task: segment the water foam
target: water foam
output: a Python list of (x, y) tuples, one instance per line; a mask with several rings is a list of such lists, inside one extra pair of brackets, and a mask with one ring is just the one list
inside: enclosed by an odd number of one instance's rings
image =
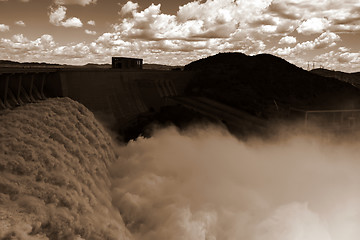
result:
[(137, 239), (147, 240), (162, 239), (180, 240), (184, 239), (203, 240), (211, 239), (284, 240), (356, 240), (360, 238), (360, 231), (358, 227), (360, 223), (360, 163), (359, 159), (360, 149), (358, 143), (338, 143), (312, 136), (295, 136), (283, 138), (279, 137), (276, 141), (253, 140), (246, 142), (237, 139), (221, 129), (210, 127), (181, 132), (173, 128), (157, 131), (151, 139), (140, 138), (119, 149), (119, 159), (112, 167), (112, 185), (113, 203), (122, 214), (126, 225)]
[(253, 140), (245, 142), (237, 139), (222, 129), (211, 127), (180, 132), (173, 128), (158, 130), (151, 139), (140, 138), (124, 146), (114, 146), (108, 134), (85, 107), (67, 98), (50, 100), (2, 112), (0, 119), (0, 239), (103, 239), (186, 240), (244, 239), (251, 240), (360, 240), (360, 179), (359, 142), (337, 142), (325, 141), (319, 137), (287, 134), (284, 138), (278, 137), (276, 141)]
[(108, 171), (108, 167), (115, 159), (110, 137), (96, 120), (91, 112), (82, 105), (67, 98), (49, 99), (45, 101), (20, 107), (14, 110), (5, 110), (0, 117), (0, 215), (0, 237), (7, 239), (11, 237), (31, 239), (129, 239), (130, 235), (124, 226), (122, 219), (118, 211), (114, 210), (109, 189), (111, 183)]

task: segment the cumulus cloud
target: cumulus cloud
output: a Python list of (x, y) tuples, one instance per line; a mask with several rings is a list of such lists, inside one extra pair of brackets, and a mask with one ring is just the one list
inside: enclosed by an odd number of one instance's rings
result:
[(286, 36), (282, 38), (281, 38), (279, 42), (279, 44), (295, 44), (297, 41), (296, 37), (290, 36)]
[(176, 15), (163, 14), (161, 11), (161, 5), (151, 5), (142, 11), (138, 11), (139, 5), (130, 1), (123, 5), (119, 13), (122, 18), (121, 22), (115, 25), (115, 30), (123, 32), (123, 36), (131, 38), (179, 39), (194, 38), (227, 38), (241, 26), (246, 27), (247, 22), (252, 21), (255, 15), (259, 14), (270, 4), (271, 0), (258, 0), (249, 2), (243, 1), (221, 0), (215, 0), (213, 1), (207, 1), (203, 3), (197, 1), (189, 3), (180, 7)]
[(119, 10), (119, 15), (123, 17), (128, 15), (130, 13), (135, 13), (135, 11), (139, 8), (139, 4), (137, 3), (133, 3), (132, 1), (128, 1), (127, 3), (122, 6), (120, 12)]
[(341, 39), (340, 36), (334, 33), (328, 32), (324, 32), (326, 33), (323, 33), (317, 38), (313, 41), (308, 41), (297, 44), (295, 48), (296, 48), (301, 51), (303, 50), (307, 50), (320, 49), (333, 47), (337, 44), (335, 43), (342, 40)]
[(307, 35), (319, 33), (323, 32), (326, 29), (330, 26), (330, 21), (324, 18), (312, 18), (305, 21), (297, 28), (297, 32), (302, 34)]
[(360, 30), (359, 26), (360, 14), (358, 10), (359, 6), (359, 1), (355, 0), (333, 1), (329, 0), (317, 1), (300, 0), (302, 1), (288, 0), (274, 0), (269, 8), (270, 11), (276, 15), (284, 19), (293, 19), (295, 22), (298, 21), (298, 32), (305, 35), (309, 34), (320, 33), (323, 31), (342, 32), (346, 31), (351, 32), (359, 32)]
[(87, 23), (88, 25), (95, 26), (95, 24), (96, 24), (94, 20), (89, 20)]
[(96, 0), (54, 0), (54, 3), (60, 5), (70, 5), (75, 4), (84, 6), (90, 4), (94, 4), (98, 1)]
[(3, 32), (11, 30), (10, 29), (10, 27), (9, 26), (4, 24), (0, 24), (0, 32)]
[(75, 17), (69, 18), (65, 20), (65, 19), (67, 8), (63, 6), (58, 6), (56, 9), (52, 8), (50, 9), (49, 18), (49, 22), (54, 25), (57, 26), (69, 27), (73, 27), (78, 28), (83, 26), (81, 20)]
[(301, 14), (298, 12), (291, 11), (290, 7), (294, 6), (294, 4), (288, 5), (286, 1), (277, 0), (273, 0), (271, 4), (268, 9), (270, 13), (280, 17), (286, 19), (296, 20), (301, 18), (302, 14)]
[(324, 66), (329, 69), (345, 69), (350, 72), (357, 71), (360, 67), (360, 53), (358, 52), (352, 52), (351, 49), (345, 47), (341, 47), (336, 51), (332, 51), (322, 54), (319, 55), (314, 58), (315, 61), (320, 63)]
[(322, 33), (314, 42), (315, 42), (315, 48), (329, 48), (335, 46), (337, 42), (341, 41), (341, 37), (338, 35), (334, 33), (330, 32), (324, 32), (326, 33)]
[(75, 17), (71, 17), (73, 18), (70, 18), (63, 22), (61, 22), (61, 25), (65, 27), (74, 27), (78, 28), (83, 26), (83, 25), (80, 19), (79, 19)]
[(51, 11), (49, 15), (49, 19), (50, 23), (51, 23), (57, 26), (62, 25), (59, 23), (64, 20), (66, 13), (66, 8), (62, 6), (55, 9), (51, 8)]
[(282, 56), (288, 56), (290, 55), (304, 53), (304, 51), (307, 51), (317, 49), (323, 49), (330, 48), (336, 46), (337, 42), (341, 41), (341, 40), (340, 36), (334, 33), (330, 32), (326, 32), (324, 33), (323, 33), (318, 37), (311, 41), (307, 41), (296, 44), (296, 46), (292, 47), (281, 48), (275, 49), (273, 48), (274, 53), (279, 55)]
[(86, 34), (91, 35), (95, 35), (98, 33), (96, 31), (92, 31), (87, 29), (85, 31)]
[(19, 20), (20, 21), (16, 21), (15, 24), (19, 26), (26, 26), (26, 25), (23, 21)]
[[(266, 42), (272, 41), (272, 37), (280, 37), (279, 44), (297, 44), (297, 38), (287, 36), (295, 30), (302, 35), (320, 34), (325, 33), (321, 38), (301, 44), (295, 49), (282, 49), (283, 52), (299, 53), (301, 49), (306, 50), (324, 48), (335, 45), (339, 39), (333, 24), (335, 18), (340, 18), (340, 15), (334, 16), (335, 10), (341, 9), (342, 16), (346, 18), (346, 13), (351, 11), (354, 1), (350, 0), (341, 5), (330, 2), (326, 5), (312, 1), (278, 0), (235, 1), (229, 0), (213, 0), (211, 1), (196, 1), (190, 2), (180, 7), (176, 15), (165, 14), (161, 12), (161, 5), (153, 4), (141, 11), (138, 3), (130, 1), (122, 5), (119, 12), (120, 22), (113, 25), (115, 31), (107, 33), (96, 41), (99, 45), (103, 44), (110, 47), (123, 46), (123, 42), (135, 45), (137, 49), (143, 49), (147, 47), (154, 48), (154, 51), (178, 51), (182, 52), (202, 49), (202, 53), (216, 53), (220, 51), (244, 51), (251, 54), (256, 54), (260, 50), (266, 49)], [(218, 42), (219, 49), (211, 49), (212, 42)], [(328, 34), (329, 29), (334, 29), (333, 34)], [(248, 42), (254, 42), (254, 46), (249, 46)]]
[[(242, 3), (227, 0), (223, 1), (216, 0), (202, 3), (198, 2), (192, 2), (181, 7), (176, 15), (171, 15), (162, 13), (160, 4), (157, 5), (153, 4), (139, 12), (139, 4), (129, 1), (121, 7), (119, 12), (120, 18), (120, 22), (113, 25), (115, 31), (105, 33), (96, 40), (92, 45), (96, 48), (96, 52), (107, 53), (127, 51), (127, 55), (139, 56), (143, 56), (154, 62), (164, 61), (167, 57), (166, 63), (175, 64), (185, 64), (200, 57), (205, 57), (223, 51), (242, 51), (253, 54), (265, 49), (266, 45), (262, 39), (258, 39), (248, 34), (244, 35), (240, 25), (240, 20), (244, 20), (243, 27), (248, 28), (246, 21), (250, 21), (252, 18), (245, 14), (246, 11), (245, 6), (241, 7)], [(258, 13), (265, 9), (269, 2), (257, 0), (252, 3), (243, 3), (253, 11)]]

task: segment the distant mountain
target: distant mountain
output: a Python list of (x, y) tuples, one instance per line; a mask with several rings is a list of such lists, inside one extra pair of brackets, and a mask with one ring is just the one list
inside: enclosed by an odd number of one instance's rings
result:
[(360, 72), (354, 73), (347, 73), (339, 71), (334, 71), (325, 69), (317, 68), (319, 69), (314, 69), (310, 71), (321, 76), (335, 78), (342, 81), (347, 82), (360, 89)]
[(147, 63), (143, 64), (143, 69), (152, 70), (164, 70), (168, 71), (177, 70), (182, 70), (183, 68), (183, 66), (172, 66), (157, 64), (145, 64)]
[(112, 67), (111, 64), (100, 64), (88, 63), (88, 64), (81, 66), (71, 66), (73, 67), (88, 68), (101, 68), (108, 69)]
[[(66, 65), (45, 63), (29, 62), (20, 63), (20, 62), (5, 60), (0, 60), (0, 67), (6, 68), (11, 67), (28, 67), (37, 68), (35, 67), (42, 68), (101, 68), (108, 69), (112, 67), (111, 64), (101, 64), (89, 63), (85, 65)], [(175, 70), (182, 70), (184, 66), (172, 66), (156, 64), (143, 64), (143, 69), (150, 70), (164, 70), (168, 71)]]
[(42, 62), (43, 63), (33, 62), (22, 62), (22, 63), (14, 61), (4, 60), (0, 60), (0, 67), (7, 68), (11, 67), (30, 68), (111, 68), (111, 64), (99, 64), (89, 63), (85, 65), (76, 65), (58, 64), (54, 64)]
[(22, 63), (14, 61), (6, 60), (0, 60), (0, 67), (37, 67), (42, 68), (47, 67), (51, 68), (55, 67), (56, 68), (65, 67), (65, 65), (55, 64), (46, 63), (42, 62), (41, 63), (37, 62), (26, 62)]
[(262, 54), (254, 56), (250, 56), (240, 53), (222, 53), (193, 62), (185, 66), (184, 70), (198, 71), (197, 81), (191, 83), (188, 89), (188, 94), (205, 96), (219, 101), (261, 117), (269, 117), (276, 112), (292, 108), (309, 109), (339, 109), (360, 107), (360, 90), (345, 82), (332, 78), (326, 78), (309, 72), (297, 67), (278, 57), (267, 54)]

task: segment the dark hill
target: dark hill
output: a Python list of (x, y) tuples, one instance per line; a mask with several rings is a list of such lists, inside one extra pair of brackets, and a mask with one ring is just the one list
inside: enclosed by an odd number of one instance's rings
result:
[(360, 72), (352, 73), (347, 73), (339, 71), (335, 71), (324, 69), (318, 68), (320, 69), (314, 69), (310, 71), (321, 76), (335, 78), (342, 81), (347, 82), (360, 89)]
[(188, 94), (205, 96), (219, 101), (261, 117), (271, 117), (277, 112), (292, 108), (311, 109), (336, 109), (353, 108), (360, 107), (360, 91), (351, 85), (333, 78), (326, 78), (309, 72), (295, 66), (280, 58), (267, 54), (262, 54), (254, 56), (250, 56), (240, 53), (221, 53), (219, 54), (193, 62), (185, 66), (184, 70), (198, 71), (197, 81), (192, 82), (188, 89)]
[(42, 62), (41, 63), (37, 62), (26, 62), (22, 63), (14, 61), (6, 60), (0, 60), (0, 67), (39, 67), (37, 68), (44, 67), (61, 67), (62, 65), (57, 64), (53, 64)]

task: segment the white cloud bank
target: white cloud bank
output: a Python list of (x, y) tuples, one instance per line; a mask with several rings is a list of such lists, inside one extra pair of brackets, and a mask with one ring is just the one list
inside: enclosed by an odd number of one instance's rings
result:
[[(112, 24), (112, 29), (104, 33), (91, 43), (75, 43), (76, 46), (61, 46), (71, 52), (70, 56), (75, 55), (75, 59), (61, 59), (68, 62), (80, 62), (84, 51), (92, 57), (93, 61), (109, 62), (108, 58), (112, 55), (120, 55), (144, 58), (145, 62), (149, 62), (175, 65), (186, 64), (194, 60), (221, 52), (232, 52), (237, 51), (252, 55), (264, 52), (276, 54), (287, 59), (300, 59), (303, 63), (307, 61), (302, 58), (314, 50), (333, 51), (340, 42), (346, 45), (341, 39), (343, 32), (350, 32), (360, 36), (360, 2), (356, 0), (347, 0), (340, 2), (329, 0), (316, 1), (304, 0), (255, 0), (251, 1), (239, 0), (209, 0), (205, 1), (194, 1), (181, 6), (176, 14), (166, 14), (161, 11), (161, 5), (152, 4), (141, 11), (139, 4), (131, 1), (125, 2), (119, 7), (119, 22)], [(50, 22), (56, 26), (73, 27), (82, 27), (83, 23), (76, 17), (66, 18), (66, 7), (57, 5), (51, 9), (49, 14)], [(84, 6), (96, 2), (94, 1), (56, 0), (56, 4), (79, 4)], [(360, 63), (356, 62), (347, 68), (360, 70)], [(83, 34), (95, 35), (95, 31), (89, 27)], [(95, 26), (95, 19), (86, 23), (91, 26)], [(82, 63), (86, 63), (88, 57), (82, 59)]]

